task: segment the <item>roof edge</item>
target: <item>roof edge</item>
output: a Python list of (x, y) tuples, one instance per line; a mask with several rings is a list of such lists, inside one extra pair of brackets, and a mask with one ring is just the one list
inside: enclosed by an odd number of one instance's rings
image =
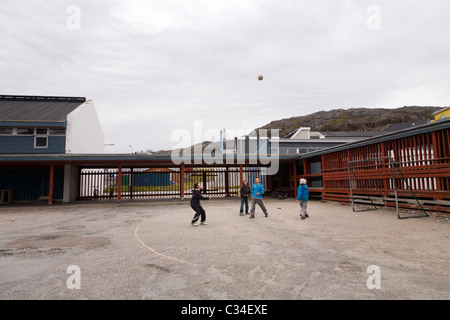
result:
[(432, 114), (432, 115), (436, 115), (449, 109), (450, 109), (450, 106), (446, 107), (445, 107), (433, 113)]
[(0, 95), (0, 101), (34, 101), (38, 102), (42, 101), (49, 102), (67, 102), (82, 103), (86, 102), (87, 99), (84, 97), (75, 97), (53, 96), (36, 96), (16, 95)]
[(300, 159), (305, 159), (339, 151), (345, 150), (387, 141), (423, 133), (436, 131), (448, 128), (450, 127), (450, 118), (445, 120), (441, 120), (431, 123), (426, 124), (397, 131), (392, 132), (385, 134), (340, 145), (304, 154), (298, 157)]

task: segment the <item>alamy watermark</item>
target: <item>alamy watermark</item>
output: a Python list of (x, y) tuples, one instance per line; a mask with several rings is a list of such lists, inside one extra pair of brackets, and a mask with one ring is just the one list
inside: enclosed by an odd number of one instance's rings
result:
[(81, 29), (81, 10), (79, 6), (75, 5), (70, 5), (67, 9), (66, 11), (69, 16), (67, 17), (66, 22), (66, 27), (70, 30), (77, 30)]
[(226, 132), (228, 136), (233, 137), (233, 139), (226, 139), (221, 133), (221, 139), (217, 142), (208, 143), (206, 146), (201, 143), (203, 141), (210, 141), (213, 136), (217, 137), (219, 130), (215, 129), (204, 130), (202, 121), (195, 121), (193, 131), (186, 129), (178, 129), (174, 130), (171, 136), (171, 140), (178, 143), (172, 149), (171, 156), (172, 162), (177, 165), (183, 164), (212, 165), (236, 164), (259, 165), (267, 166), (266, 175), (273, 175), (277, 173), (279, 168), (279, 129), (273, 129), (269, 130), (265, 129), (254, 130), (247, 135), (247, 138), (241, 138), (246, 133), (241, 129), (227, 129), (222, 131), (222, 133)]
[(366, 284), (368, 289), (370, 290), (377, 289), (381, 289), (381, 270), (379, 266), (375, 265), (372, 265), (367, 268), (366, 273), (367, 273), (371, 274), (367, 280)]
[(370, 5), (367, 9), (366, 11), (369, 16), (368, 17), (366, 23), (368, 29), (371, 30), (380, 30), (381, 28), (381, 10), (379, 6), (375, 5)]
[(81, 289), (81, 271), (79, 266), (75, 265), (71, 265), (67, 268), (66, 273), (70, 275), (66, 282), (67, 288), (71, 290), (76, 289)]

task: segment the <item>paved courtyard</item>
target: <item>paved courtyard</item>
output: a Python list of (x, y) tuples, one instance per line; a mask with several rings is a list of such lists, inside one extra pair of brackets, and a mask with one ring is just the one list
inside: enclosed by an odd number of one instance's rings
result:
[[(450, 218), (433, 216), (426, 218), (398, 220), (394, 212), (382, 210), (355, 213), (348, 206), (311, 200), (308, 207), (310, 218), (300, 220), (298, 204), (293, 199), (282, 200), (266, 199), (269, 217), (265, 218), (258, 206), (255, 219), (238, 215), (239, 199), (214, 199), (202, 202), (207, 214), (207, 225), (194, 227), (189, 224), (193, 213), (187, 201), (165, 200), (122, 202), (83, 202), (66, 205), (16, 205), (0, 207), (0, 299), (249, 299), (450, 299)], [(67, 273), (69, 266), (76, 266), (80, 272)], [(68, 285), (80, 284), (80, 289), (68, 289)]]

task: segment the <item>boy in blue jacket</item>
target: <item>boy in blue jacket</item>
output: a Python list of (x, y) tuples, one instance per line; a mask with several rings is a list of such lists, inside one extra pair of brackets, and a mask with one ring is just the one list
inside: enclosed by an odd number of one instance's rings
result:
[(306, 180), (304, 179), (300, 179), (300, 184), (298, 188), (298, 195), (296, 201), (300, 201), (300, 205), (301, 209), (300, 215), (302, 220), (303, 220), (310, 216), (307, 213), (307, 205), (309, 197), (309, 190), (306, 184)]
[(260, 179), (256, 178), (252, 188), (252, 207), (250, 213), (250, 219), (254, 218), (255, 210), (255, 205), (256, 203), (260, 206), (263, 211), (265, 215), (265, 217), (268, 217), (268, 213), (266, 208), (262, 199), (262, 195), (264, 194), (264, 186), (260, 183)]

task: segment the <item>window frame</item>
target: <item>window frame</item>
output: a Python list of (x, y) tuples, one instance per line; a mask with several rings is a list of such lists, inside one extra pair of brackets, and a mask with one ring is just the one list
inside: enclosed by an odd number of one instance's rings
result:
[[(34, 133), (34, 149), (48, 149), (49, 137), (49, 129), (47, 128), (35, 128)], [(38, 139), (42, 139), (45, 138), (45, 146), (38, 146), (37, 143)], [(38, 130), (42, 130), (41, 131), (45, 130), (45, 133), (38, 133)]]
[[(48, 132), (48, 136), (66, 136), (66, 129), (55, 129), (49, 128)], [(52, 133), (52, 131), (60, 131), (60, 133)]]
[(0, 130), (8, 130), (8, 129), (11, 130), (11, 133), (3, 133), (0, 131), (0, 135), (3, 136), (10, 136), (14, 134), (14, 132), (13, 128), (7, 127), (2, 127), (4, 128), (0, 128)]
[[(48, 149), (48, 135), (35, 135), (34, 138), (34, 148), (37, 149)], [(39, 139), (40, 138), (45, 138), (46, 144), (45, 146), (37, 146), (37, 139)]]
[[(16, 130), (16, 134), (20, 136), (31, 136), (35, 135), (35, 128), (17, 128)], [(22, 133), (18, 132), (21, 130), (33, 130), (33, 133)]]

